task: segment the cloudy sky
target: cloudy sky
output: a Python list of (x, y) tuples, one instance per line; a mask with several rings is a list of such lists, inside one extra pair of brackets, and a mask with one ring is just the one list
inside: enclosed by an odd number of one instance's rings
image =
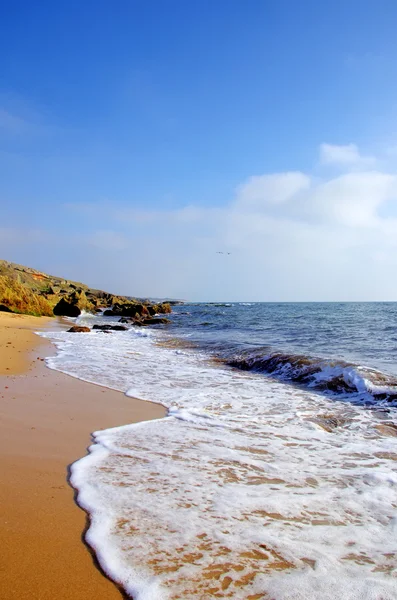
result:
[(311, 301), (320, 300), (397, 300), (397, 6), (394, 0), (335, 1), (251, 0), (151, 0), (37, 2), (14, 1), (0, 10), (0, 257), (118, 293), (199, 300)]

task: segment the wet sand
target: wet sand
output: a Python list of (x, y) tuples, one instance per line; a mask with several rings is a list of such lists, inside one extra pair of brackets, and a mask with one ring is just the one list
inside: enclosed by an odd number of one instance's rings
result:
[(68, 484), (68, 465), (84, 455), (86, 447), (90, 444), (90, 432), (100, 429), (164, 416), (165, 410), (159, 405), (128, 398), (121, 393), (81, 381), (47, 368), (41, 359), (55, 351), (49, 342), (38, 337), (33, 332), (48, 325), (52, 320), (0, 313), (0, 504), (2, 508), (0, 520), (0, 595), (3, 600), (78, 600), (97, 598), (109, 600), (123, 598), (122, 593), (100, 571), (82, 539), (86, 523), (86, 514), (74, 503), (74, 492)]

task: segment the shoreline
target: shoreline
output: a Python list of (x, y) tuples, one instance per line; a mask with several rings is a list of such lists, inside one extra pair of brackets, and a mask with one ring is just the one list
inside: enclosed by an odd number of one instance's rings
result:
[(122, 393), (92, 383), (88, 383), (46, 367), (43, 359), (56, 349), (53, 344), (33, 333), (54, 321), (50, 319), (0, 313), (0, 467), (2, 484), (0, 498), (4, 516), (0, 520), (1, 549), (0, 586), (3, 600), (84, 600), (91, 598), (121, 599), (126, 597), (120, 588), (102, 572), (91, 549), (83, 542), (89, 516), (76, 503), (76, 493), (69, 482), (69, 469), (71, 464), (84, 456), (91, 441), (91, 432), (131, 423), (161, 418), (166, 414), (165, 408), (158, 404), (127, 397)]

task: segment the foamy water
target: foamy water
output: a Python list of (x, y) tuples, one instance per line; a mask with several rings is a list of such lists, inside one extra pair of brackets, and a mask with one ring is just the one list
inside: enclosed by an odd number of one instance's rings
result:
[(105, 571), (137, 600), (230, 598), (287, 600), (348, 599), (388, 600), (397, 598), (396, 560), (397, 550), (397, 438), (391, 415), (332, 399), (252, 372), (246, 373), (209, 361), (205, 353), (157, 343), (164, 339), (162, 332), (133, 329), (108, 335), (100, 332), (79, 335), (60, 332), (45, 334), (58, 345), (58, 355), (47, 360), (49, 366), (81, 378), (127, 392), (131, 396), (163, 403), (170, 411), (165, 419), (96, 432), (90, 453), (72, 466), (72, 484), (79, 490), (79, 503), (91, 514), (91, 524), (87, 537)]

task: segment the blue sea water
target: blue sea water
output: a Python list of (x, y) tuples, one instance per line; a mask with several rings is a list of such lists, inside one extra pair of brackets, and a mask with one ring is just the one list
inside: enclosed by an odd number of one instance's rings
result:
[(196, 342), (201, 346), (216, 349), (221, 353), (234, 350), (251, 350), (260, 354), (261, 350), (279, 352), (346, 361), (371, 367), (397, 376), (397, 303), (391, 302), (360, 302), (347, 303), (233, 303), (187, 304), (174, 307), (173, 322), (175, 333)]

